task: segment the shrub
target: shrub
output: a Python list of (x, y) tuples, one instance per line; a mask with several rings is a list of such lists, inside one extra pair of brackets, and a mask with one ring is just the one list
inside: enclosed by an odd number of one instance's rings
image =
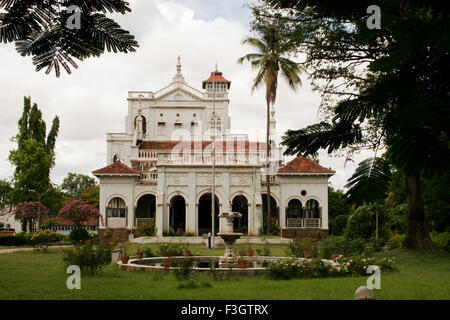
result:
[(347, 225), (348, 217), (348, 215), (339, 215), (334, 218), (332, 232), (333, 235), (342, 235), (344, 232)]
[(154, 255), (152, 249), (149, 247), (147, 247), (142, 250), (144, 258), (145, 257), (153, 257)]
[(147, 223), (143, 223), (138, 226), (137, 231), (137, 235), (138, 237), (145, 236), (155, 236), (155, 222), (154, 220), (151, 220)]
[[(357, 208), (354, 214), (351, 215), (348, 219), (344, 235), (351, 238), (359, 238), (368, 239), (375, 235), (376, 225), (376, 208), (377, 208), (375, 204), (369, 204), (367, 205), (363, 205)], [(384, 228), (387, 217), (387, 210), (386, 206), (382, 205), (378, 205), (378, 222), (379, 232), (381, 233)]]
[(277, 280), (282, 279), (287, 280), (293, 278), (315, 278), (353, 276), (367, 275), (366, 272), (367, 268), (371, 265), (378, 265), (382, 271), (391, 271), (394, 267), (394, 259), (386, 258), (379, 260), (372, 258), (364, 258), (360, 257), (354, 258), (346, 258), (342, 257), (338, 259), (336, 263), (328, 263), (318, 259), (305, 259), (301, 260), (293, 259), (285, 259), (271, 262), (266, 268), (266, 274), (269, 278)]
[(162, 256), (182, 256), (183, 254), (183, 249), (181, 245), (177, 244), (160, 244), (159, 247), (159, 255)]
[(387, 245), (391, 246), (394, 249), (403, 247), (405, 240), (406, 236), (402, 234), (394, 234), (391, 239), (387, 242)]
[(366, 241), (363, 239), (351, 239), (347, 237), (343, 236), (330, 236), (320, 241), (319, 247), (319, 253), (322, 258), (330, 259), (333, 254), (339, 254), (344, 256), (357, 255), (361, 254), (364, 250), (366, 246)]
[(260, 256), (270, 256), (271, 254), (270, 246), (266, 238), (265, 237), (261, 237), (261, 238), (264, 243), (263, 247), (262, 248), (258, 248), (255, 250), (257, 255)]
[(84, 229), (85, 228), (81, 229), (76, 228), (70, 232), (69, 236), (69, 240), (75, 243), (83, 242), (90, 239), (90, 236), (88, 232)]
[(0, 234), (0, 245), (5, 246), (15, 246), (30, 245), (32, 244), (30, 239), (32, 234), (31, 234), (23, 232), (21, 233), (16, 233), (15, 235), (5, 234)]
[(294, 239), (290, 241), (287, 245), (285, 249), (285, 251), (288, 256), (297, 257), (304, 257), (304, 252), (308, 252), (310, 253), (312, 257), (317, 257), (318, 255), (317, 245), (313, 244), (312, 240), (311, 239), (306, 237), (306, 238), (297, 239), (297, 238)]
[(434, 231), (430, 233), (430, 235), (432, 242), (436, 247), (447, 251), (450, 252), (450, 232), (447, 232), (439, 233), (435, 231)]
[(174, 269), (174, 273), (178, 281), (179, 280), (183, 280), (188, 279), (192, 271), (192, 270), (194, 264), (193, 259), (189, 258), (186, 259), (176, 260), (173, 261), (172, 266), (177, 268)]
[(81, 271), (94, 274), (101, 270), (102, 266), (111, 263), (111, 255), (112, 247), (109, 243), (105, 242), (95, 245), (90, 241), (85, 244), (79, 245), (75, 245), (71, 248), (63, 250), (64, 254), (63, 260), (65, 263), (66, 267), (70, 265), (75, 265), (79, 266)]
[(388, 205), (386, 211), (386, 226), (395, 234), (406, 234), (406, 215), (407, 217), (406, 210), (406, 203), (401, 204)]
[(39, 231), (31, 235), (30, 242), (35, 246), (33, 247), (38, 248), (43, 247), (43, 250), (46, 251), (49, 243), (54, 242), (56, 242), (62, 240), (63, 236), (60, 234), (50, 230), (39, 230)]
[(386, 242), (382, 239), (376, 239), (376, 237), (372, 237), (366, 241), (366, 245), (365, 250), (370, 252), (374, 252), (381, 251), (385, 243)]

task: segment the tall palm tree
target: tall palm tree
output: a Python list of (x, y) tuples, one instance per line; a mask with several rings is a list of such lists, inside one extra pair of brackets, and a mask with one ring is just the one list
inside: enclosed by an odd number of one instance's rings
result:
[(258, 73), (253, 81), (252, 92), (264, 83), (266, 87), (267, 125), (266, 138), (266, 174), (267, 196), (267, 233), (270, 233), (271, 214), (270, 205), (271, 196), (270, 195), (270, 163), (269, 159), (270, 155), (270, 105), (275, 103), (276, 97), (279, 71), (281, 70), (281, 74), (286, 80), (290, 88), (295, 91), (297, 87), (302, 84), (299, 76), (301, 69), (299, 64), (286, 58), (292, 48), (291, 43), (282, 38), (279, 26), (271, 24), (269, 25), (261, 25), (255, 26), (255, 30), (258, 36), (257, 38), (249, 37), (243, 40), (242, 44), (249, 44), (258, 50), (258, 53), (250, 53), (238, 59), (238, 63), (242, 64), (246, 60), (250, 62), (253, 69), (258, 69)]

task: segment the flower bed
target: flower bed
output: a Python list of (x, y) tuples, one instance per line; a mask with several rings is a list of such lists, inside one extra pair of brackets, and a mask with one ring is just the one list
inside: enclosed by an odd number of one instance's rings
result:
[(382, 271), (388, 271), (393, 270), (394, 263), (394, 259), (386, 258), (379, 260), (372, 258), (344, 258), (341, 256), (334, 262), (317, 259), (289, 259), (273, 261), (266, 268), (266, 273), (269, 278), (274, 279), (308, 278), (340, 277), (345, 276), (355, 276), (366, 275), (367, 266), (374, 265), (379, 266)]

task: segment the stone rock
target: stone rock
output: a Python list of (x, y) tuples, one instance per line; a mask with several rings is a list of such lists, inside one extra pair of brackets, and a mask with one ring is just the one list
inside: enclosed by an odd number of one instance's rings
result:
[(356, 291), (355, 293), (354, 300), (376, 300), (375, 296), (372, 290), (366, 286), (360, 286)]

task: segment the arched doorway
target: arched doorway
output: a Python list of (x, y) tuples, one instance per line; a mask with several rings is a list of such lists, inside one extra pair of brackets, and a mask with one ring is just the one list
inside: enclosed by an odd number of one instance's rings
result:
[(297, 199), (293, 199), (289, 201), (288, 206), (286, 209), (286, 225), (288, 228), (293, 227), (302, 227), (302, 217), (303, 219), (302, 205), (301, 201)]
[[(200, 236), (204, 234), (211, 232), (212, 226), (212, 214), (211, 216), (212, 208), (212, 198), (210, 192), (201, 196), (199, 200), (198, 207), (198, 235)], [(215, 234), (217, 234), (219, 230), (219, 217), (218, 219), (219, 211), (219, 202), (217, 196), (215, 196)]]
[(113, 197), (108, 203), (106, 209), (106, 224), (108, 228), (119, 228), (126, 227), (127, 209), (125, 201), (119, 197)]
[[(279, 235), (280, 231), (279, 224), (279, 211), (277, 205), (277, 203), (273, 196), (270, 196), (271, 219), (272, 220), (271, 227), (271, 234), (274, 235)], [(266, 194), (262, 194), (263, 212), (263, 228), (265, 233), (267, 233), (267, 196)]]
[(156, 199), (155, 195), (151, 194), (145, 194), (138, 199), (137, 205), (135, 213), (136, 223), (136, 225), (140, 225), (142, 223), (148, 222), (155, 219), (156, 207)]
[(239, 219), (234, 219), (234, 231), (246, 234), (248, 234), (248, 202), (246, 197), (241, 195), (240, 195), (233, 197), (232, 206), (232, 211), (234, 212), (238, 212), (242, 214), (242, 217)]
[(186, 229), (186, 204), (185, 200), (182, 196), (178, 195), (172, 198), (170, 202), (169, 229), (170, 233), (181, 234), (185, 233)]

